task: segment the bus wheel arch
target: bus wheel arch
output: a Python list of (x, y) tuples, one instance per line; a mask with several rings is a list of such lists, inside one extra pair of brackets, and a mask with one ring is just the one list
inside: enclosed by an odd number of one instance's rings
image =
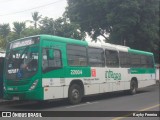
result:
[(129, 92), (132, 96), (133, 95), (137, 93), (138, 85), (138, 81), (136, 77), (133, 77), (131, 80), (130, 84), (130, 88)]
[(84, 86), (82, 81), (80, 80), (72, 80), (72, 81), (69, 86), (68, 93), (68, 99), (71, 104), (76, 104), (80, 103), (82, 98), (84, 95)]

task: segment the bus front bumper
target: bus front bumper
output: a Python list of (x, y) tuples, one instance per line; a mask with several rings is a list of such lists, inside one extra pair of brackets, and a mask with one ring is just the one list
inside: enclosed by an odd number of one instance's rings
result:
[(7, 100), (43, 100), (43, 88), (38, 88), (40, 89), (37, 89), (29, 91), (18, 92), (4, 91), (4, 95), (3, 98)]

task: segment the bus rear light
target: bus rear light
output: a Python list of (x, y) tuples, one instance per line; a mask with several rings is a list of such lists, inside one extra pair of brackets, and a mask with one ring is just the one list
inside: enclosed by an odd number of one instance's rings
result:
[(37, 87), (38, 80), (35, 80), (33, 84), (32, 85), (29, 90), (31, 90), (35, 89), (36, 85)]

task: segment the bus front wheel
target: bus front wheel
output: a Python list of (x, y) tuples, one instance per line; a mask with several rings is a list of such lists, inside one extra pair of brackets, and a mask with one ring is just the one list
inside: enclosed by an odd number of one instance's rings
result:
[(70, 86), (68, 96), (69, 102), (72, 104), (77, 104), (81, 102), (82, 96), (82, 90), (80, 86), (76, 84), (74, 84)]

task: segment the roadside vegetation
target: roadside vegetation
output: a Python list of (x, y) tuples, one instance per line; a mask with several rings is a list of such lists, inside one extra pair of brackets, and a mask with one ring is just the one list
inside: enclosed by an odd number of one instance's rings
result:
[(68, 4), (64, 13), (62, 17), (55, 19), (43, 16), (37, 11), (31, 13), (32, 20), (28, 20), (21, 22), (17, 21), (13, 22), (13, 28), (10, 27), (9, 23), (0, 24), (0, 47), (5, 49), (7, 42), (20, 38), (40, 34), (46, 34), (59, 36), (73, 38), (81, 40), (85, 38), (87, 34), (93, 39), (91, 40), (96, 42), (100, 40), (106, 42), (112, 43), (114, 44), (125, 45), (130, 47), (136, 49), (152, 52), (154, 53), (156, 62), (158, 63), (159, 53), (160, 55), (159, 47), (160, 43), (159, 28), (160, 28), (159, 23), (160, 22), (159, 15), (160, 14), (159, 10), (159, 6), (160, 0), (93, 0), (67, 0)]

